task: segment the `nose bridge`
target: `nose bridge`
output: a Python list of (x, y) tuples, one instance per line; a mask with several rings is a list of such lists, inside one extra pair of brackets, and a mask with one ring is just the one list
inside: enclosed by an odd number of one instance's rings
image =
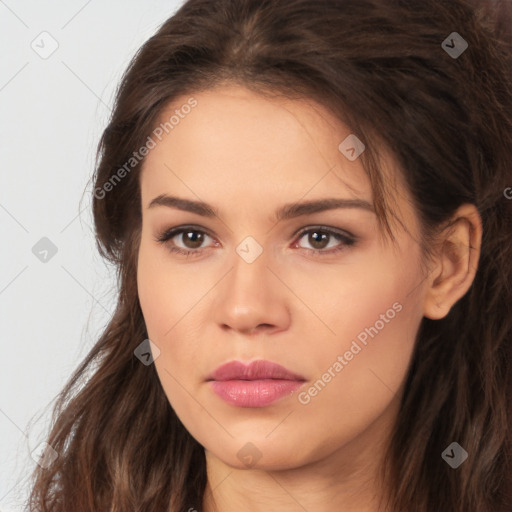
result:
[(238, 310), (254, 308), (258, 304), (268, 300), (272, 292), (273, 284), (269, 282), (269, 275), (267, 251), (263, 251), (263, 247), (254, 245), (258, 242), (244, 240), (237, 246), (232, 259), (232, 271), (228, 274), (225, 289), (226, 294), (225, 299), (233, 304)]
[(263, 247), (259, 245), (256, 247), (254, 242), (248, 241), (243, 241), (236, 248), (236, 253), (233, 257), (233, 268), (230, 274), (231, 287), (235, 293), (244, 295), (248, 293), (256, 297), (264, 295), (268, 290), (269, 285), (268, 278), (269, 271), (267, 267), (269, 263), (268, 258), (267, 251), (263, 251)]
[(268, 257), (271, 251), (265, 251), (261, 245), (252, 237), (246, 237), (236, 248), (235, 253), (231, 259), (232, 265), (221, 287), (216, 306), (216, 314), (218, 323), (240, 331), (251, 331), (259, 326), (285, 328), (289, 321), (289, 311), (284, 287), (267, 267), (272, 265)]

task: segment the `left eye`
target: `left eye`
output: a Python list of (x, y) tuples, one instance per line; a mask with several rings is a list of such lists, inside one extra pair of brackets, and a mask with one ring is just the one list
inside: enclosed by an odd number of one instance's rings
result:
[[(308, 236), (307, 240), (309, 244), (313, 246), (313, 249), (307, 249), (316, 252), (324, 252), (328, 253), (335, 252), (344, 248), (344, 246), (349, 246), (355, 244), (355, 238), (351, 235), (346, 234), (327, 228), (310, 228), (299, 233), (299, 239), (304, 238), (306, 234)], [(329, 243), (333, 238), (340, 243), (334, 245), (334, 251), (325, 251), (324, 249), (329, 248)]]
[[(347, 233), (336, 231), (332, 229), (323, 227), (303, 229), (297, 236), (299, 241), (308, 236), (307, 241), (313, 248), (305, 247), (296, 242), (293, 247), (299, 247), (307, 250), (315, 255), (328, 254), (342, 250), (347, 246), (353, 245), (356, 240), (354, 236)], [(201, 247), (206, 238), (213, 238), (204, 231), (193, 227), (181, 227), (165, 231), (156, 237), (156, 241), (162, 243), (172, 242), (172, 244), (168, 244), (171, 252), (182, 254), (187, 256), (200, 254), (206, 247)], [(172, 239), (180, 236), (183, 246), (177, 245)], [(333, 245), (328, 245), (334, 238), (338, 242)], [(218, 246), (218, 241), (214, 243)]]
[(177, 246), (174, 242), (170, 246), (170, 251), (182, 254), (188, 254), (194, 252), (199, 252), (203, 249), (201, 245), (204, 241), (205, 237), (211, 238), (208, 234), (201, 230), (193, 228), (177, 228), (166, 231), (157, 237), (157, 242), (165, 243), (182, 235), (181, 240), (183, 244), (190, 244), (189, 246), (185, 245), (184, 247)]

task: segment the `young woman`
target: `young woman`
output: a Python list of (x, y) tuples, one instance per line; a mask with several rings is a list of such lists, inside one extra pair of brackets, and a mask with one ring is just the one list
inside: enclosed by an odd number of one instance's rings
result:
[(94, 188), (93, 208), (99, 251), (118, 267), (120, 287), (118, 307), (108, 327), (64, 390), (56, 406), (48, 444), (57, 456), (35, 470), (30, 511), (197, 511), (486, 512), (511, 511), (512, 281), (512, 110), (510, 10), (505, 2), (362, 0), (188, 0), (140, 50), (122, 79), (111, 120), (101, 139)]

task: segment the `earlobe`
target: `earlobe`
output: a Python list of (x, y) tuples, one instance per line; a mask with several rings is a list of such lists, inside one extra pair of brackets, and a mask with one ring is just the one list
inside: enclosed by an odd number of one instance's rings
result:
[(428, 284), (424, 301), (424, 317), (436, 320), (445, 317), (456, 302), (466, 294), (474, 280), (480, 255), (482, 234), (481, 218), (476, 207), (470, 204), (463, 204), (455, 213), (452, 220), (439, 236), (438, 250), (431, 270), (427, 279)]

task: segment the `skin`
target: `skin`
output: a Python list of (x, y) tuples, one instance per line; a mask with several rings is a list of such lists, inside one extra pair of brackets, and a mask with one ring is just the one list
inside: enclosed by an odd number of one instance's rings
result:
[[(372, 201), (372, 190), (359, 158), (350, 162), (337, 148), (351, 131), (321, 106), (311, 101), (264, 97), (237, 85), (225, 85), (193, 95), (199, 104), (147, 154), (140, 180), (143, 218), (137, 276), (140, 302), (149, 337), (161, 352), (154, 362), (164, 391), (184, 426), (206, 450), (208, 482), (203, 504), (204, 511), (344, 511), (373, 512), (381, 509), (377, 502), (387, 492), (377, 473), (394, 422), (417, 331), (423, 316), (441, 319), (468, 289), (475, 274), (481, 236), (480, 218), (474, 207), (465, 204), (458, 212), (459, 220), (441, 237), (425, 274), (419, 241), (419, 223), (406, 189), (389, 155), (382, 170), (393, 183), (394, 213), (404, 226), (394, 222), (395, 246), (380, 234), (375, 213), (361, 208), (343, 208), (314, 213), (276, 223), (271, 214), (283, 204), (332, 197)], [(298, 391), (262, 408), (241, 408), (226, 403), (213, 392), (204, 379), (220, 365), (232, 360), (247, 362), (259, 359), (274, 361), (307, 379)], [(160, 193), (208, 203), (218, 209), (218, 215), (210, 218), (166, 206), (147, 207)], [(398, 302), (403, 308), (349, 361), (344, 357), (355, 338)], [(317, 246), (311, 234), (297, 235), (300, 229), (323, 226), (350, 232), (358, 240), (337, 253), (327, 252), (344, 243), (332, 236)], [(202, 243), (191, 244), (182, 234), (163, 244), (154, 240), (163, 230), (191, 224), (207, 233)], [(306, 392), (340, 357), (347, 363), (306, 405), (298, 400), (299, 392)], [(250, 264), (235, 249), (248, 236), (252, 236), (264, 251)], [(176, 98), (161, 115), (164, 121), (190, 97)], [(173, 244), (201, 254), (188, 257), (170, 252)], [(236, 455), (243, 447), (254, 457), (251, 465)]]

